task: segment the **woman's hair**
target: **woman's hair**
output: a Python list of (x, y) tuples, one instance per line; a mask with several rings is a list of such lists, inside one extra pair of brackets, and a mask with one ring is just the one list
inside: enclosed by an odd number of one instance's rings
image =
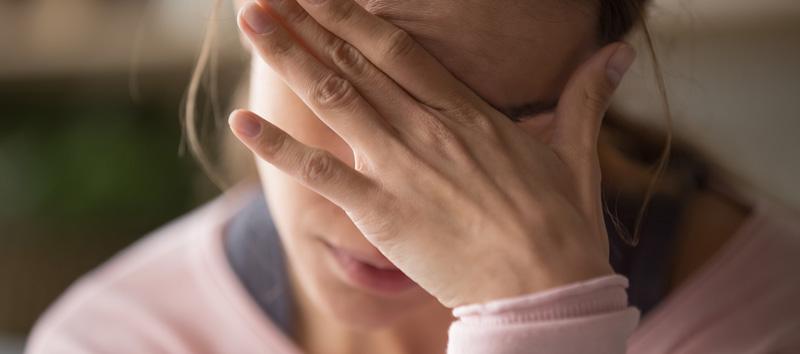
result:
[(618, 219), (610, 213), (604, 199), (603, 205), (613, 221), (619, 235), (630, 245), (635, 246), (639, 241), (639, 230), (650, 200), (653, 196), (658, 181), (664, 173), (669, 163), (669, 158), (672, 147), (672, 114), (669, 104), (666, 85), (661, 70), (653, 39), (644, 16), (646, 6), (649, 0), (600, 0), (599, 29), (600, 39), (604, 44), (620, 40), (629, 33), (635, 24), (640, 23), (653, 65), (653, 71), (661, 98), (662, 108), (666, 122), (666, 129), (664, 144), (653, 174), (647, 186), (639, 212), (636, 218), (632, 237), (628, 236)]
[(599, 0), (599, 26), (598, 33), (601, 40), (605, 43), (616, 41), (627, 35), (636, 23), (643, 20), (642, 15), (646, 4), (650, 0)]
[[(657, 87), (660, 93), (662, 107), (666, 122), (664, 141), (658, 160), (653, 167), (654, 171), (645, 189), (643, 200), (634, 225), (633, 236), (629, 236), (622, 224), (609, 210), (603, 197), (604, 211), (609, 215), (618, 233), (626, 243), (634, 246), (638, 243), (640, 226), (660, 178), (664, 173), (668, 164), (672, 143), (672, 119), (664, 82), (654, 44), (645, 20), (645, 9), (649, 0), (599, 0), (599, 19), (598, 38), (601, 43), (605, 44), (620, 40), (628, 34), (636, 24), (641, 26), (647, 46), (649, 58), (652, 62)], [(214, 42), (216, 35), (217, 15), (223, 0), (213, 0), (213, 7), (201, 50), (191, 78), (183, 108), (183, 143), (188, 145), (189, 149), (213, 183), (223, 190), (229, 185), (210, 160), (201, 142), (197, 109), (198, 96), (202, 85), (207, 85), (208, 98), (213, 110), (217, 110), (216, 79)]]
[(664, 173), (668, 165), (672, 144), (672, 117), (666, 87), (653, 41), (644, 15), (646, 6), (649, 0), (600, 0), (599, 19), (599, 33), (602, 43), (608, 43), (620, 40), (629, 33), (635, 24), (640, 23), (646, 41), (649, 55), (652, 61), (656, 83), (661, 97), (661, 101), (666, 123), (665, 141), (659, 158), (655, 166), (655, 171), (648, 184), (635, 223), (633, 236), (628, 236), (618, 219), (608, 209), (604, 199), (603, 204), (606, 211), (611, 218), (618, 233), (626, 243), (634, 246), (638, 244), (640, 227), (647, 208), (660, 178)]

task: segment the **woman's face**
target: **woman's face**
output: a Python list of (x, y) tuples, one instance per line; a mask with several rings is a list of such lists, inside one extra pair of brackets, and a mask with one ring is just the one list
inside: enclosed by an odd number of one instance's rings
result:
[[(554, 105), (572, 71), (597, 48), (597, 17), (593, 2), (577, 0), (503, 0), (495, 1), (473, 0), (361, 0), (363, 6), (406, 30), (460, 79), (496, 108), (508, 113), (529, 111), (517, 125), (526, 132), (546, 139), (552, 114), (537, 114), (540, 108)], [(266, 163), (258, 161), (259, 171), (274, 221), (284, 243), (297, 292), (334, 320), (358, 328), (386, 326), (406, 315), (438, 304), (419, 287), (412, 287), (401, 292), (381, 293), (352, 284), (347, 278), (326, 243), (376, 262), (387, 262), (359, 232), (340, 208)], [(348, 146), (304, 105), (260, 59), (254, 58), (251, 86), (251, 108), (306, 144), (328, 150), (352, 166), (354, 156)]]

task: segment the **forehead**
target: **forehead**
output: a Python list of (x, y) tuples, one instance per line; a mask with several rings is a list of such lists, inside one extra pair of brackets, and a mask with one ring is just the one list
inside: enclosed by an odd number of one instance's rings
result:
[(500, 107), (517, 105), (537, 100), (556, 100), (572, 70), (590, 54), (597, 44), (597, 16), (591, 0), (359, 0), (364, 7), (407, 31), (446, 66), (451, 72), (493, 105)]

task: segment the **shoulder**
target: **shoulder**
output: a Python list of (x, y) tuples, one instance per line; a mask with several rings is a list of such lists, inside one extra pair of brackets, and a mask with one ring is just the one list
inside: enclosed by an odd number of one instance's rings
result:
[(159, 229), (119, 254), (102, 266), (81, 278), (48, 310), (35, 327), (28, 344), (28, 351), (33, 353), (66, 352), (159, 352), (182, 353), (209, 351), (230, 351), (229, 343), (218, 342), (215, 338), (233, 337), (235, 341), (252, 345), (263, 338), (257, 338), (269, 329), (267, 323), (258, 323), (256, 328), (243, 328), (245, 321), (236, 320), (237, 307), (248, 306), (248, 298), (235, 281), (228, 268), (222, 247), (223, 230), (227, 222), (249, 199), (248, 194), (240, 190), (228, 193)]
[(800, 301), (800, 282), (795, 281), (800, 264), (800, 216), (797, 211), (765, 198), (757, 198), (752, 214), (728, 243), (683, 286), (679, 288), (643, 322), (629, 343), (634, 352), (717, 352), (721, 351), (752, 352), (779, 352), (788, 348), (800, 348)]
[[(796, 270), (800, 268), (800, 211), (764, 198), (756, 202), (753, 215), (739, 231), (735, 240), (729, 245), (731, 256), (728, 262), (736, 266), (743, 272), (742, 276), (746, 276), (763, 279), (762, 282), (772, 282), (770, 289), (785, 289), (787, 293), (800, 296), (800, 282), (790, 281), (796, 274)], [(757, 282), (765, 286), (769, 284)]]
[(800, 211), (775, 202), (765, 200), (760, 203), (758, 207), (761, 211), (762, 223), (762, 230), (768, 231), (776, 236), (776, 242), (794, 249), (800, 248)]
[(756, 202), (754, 214), (747, 224), (743, 226), (728, 250), (729, 259), (722, 259), (724, 269), (720, 268), (719, 282), (710, 277), (706, 302), (720, 305), (708, 306), (717, 312), (707, 312), (705, 317), (710, 323), (707, 327), (707, 339), (698, 339), (697, 344), (702, 348), (705, 342), (727, 342), (731, 350), (746, 348), (752, 352), (783, 352), (791, 348), (795, 351), (800, 349), (800, 301), (800, 284), (797, 280), (797, 271), (800, 267), (800, 215), (796, 210), (763, 197)]

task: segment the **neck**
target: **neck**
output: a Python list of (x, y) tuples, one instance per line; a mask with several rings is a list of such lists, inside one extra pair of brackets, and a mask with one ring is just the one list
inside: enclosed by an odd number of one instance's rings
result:
[(676, 256), (670, 281), (670, 289), (673, 290), (683, 283), (717, 253), (737, 232), (752, 214), (752, 207), (745, 202), (734, 197), (715, 190), (701, 190), (689, 199), (678, 232), (682, 237), (678, 239), (676, 247)]
[[(719, 249), (734, 236), (745, 221), (751, 216), (752, 208), (745, 199), (741, 201), (738, 197), (710, 187), (687, 185), (687, 181), (692, 182), (690, 171), (678, 167), (666, 171), (655, 188), (656, 193), (679, 198), (685, 206), (679, 218), (676, 231), (677, 237), (670, 278), (668, 282), (668, 290), (672, 291), (681, 285), (714, 256)], [(613, 144), (613, 139), (607, 132), (600, 144), (603, 183), (612, 191), (627, 195), (644, 196), (654, 172), (649, 167), (629, 158)], [(708, 168), (703, 173), (706, 179), (715, 179), (718, 172)]]
[[(447, 330), (453, 319), (450, 310), (436, 302), (427, 303), (414, 309), (394, 324), (376, 329), (354, 328), (338, 320), (315, 304), (303, 291), (295, 291), (293, 333), (293, 341), (307, 354), (382, 353), (390, 354), (413, 353), (440, 353), (445, 351), (447, 339)], [(302, 285), (298, 284), (295, 277), (291, 276), (294, 289), (302, 289)]]

